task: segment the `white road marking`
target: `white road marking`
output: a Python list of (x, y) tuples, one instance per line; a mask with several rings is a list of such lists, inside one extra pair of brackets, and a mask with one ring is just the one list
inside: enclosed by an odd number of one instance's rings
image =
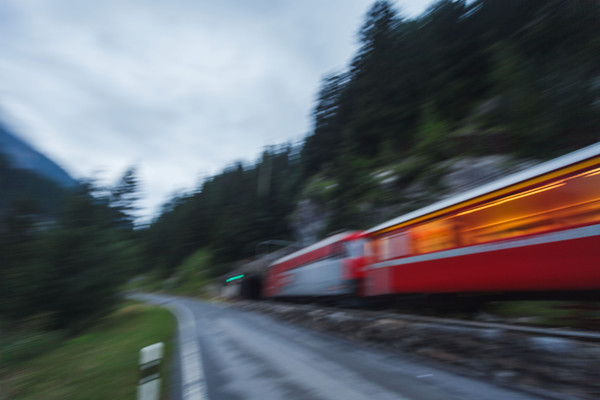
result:
[(417, 376), (418, 379), (420, 379), (428, 377), (432, 377), (435, 375), (431, 374), (425, 374)]
[(178, 321), (180, 344), (180, 351), (181, 367), (183, 382), (183, 388), (182, 392), (183, 400), (207, 400), (208, 397), (204, 372), (201, 362), (201, 352), (196, 338), (197, 330), (195, 319), (193, 314), (188, 308), (181, 304), (172, 304), (168, 306), (174, 313)]

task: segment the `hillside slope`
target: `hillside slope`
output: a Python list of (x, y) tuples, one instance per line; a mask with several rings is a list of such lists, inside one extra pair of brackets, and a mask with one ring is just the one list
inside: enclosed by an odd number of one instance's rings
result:
[(30, 170), (51, 180), (63, 187), (67, 188), (76, 186), (77, 182), (63, 169), (53, 161), (35, 149), (30, 145), (9, 131), (7, 127), (0, 123), (0, 153), (3, 153), (12, 168)]

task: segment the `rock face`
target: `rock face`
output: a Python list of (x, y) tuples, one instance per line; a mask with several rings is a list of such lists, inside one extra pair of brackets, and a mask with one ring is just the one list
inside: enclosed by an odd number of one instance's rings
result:
[(316, 242), (320, 239), (320, 235), (324, 229), (331, 212), (319, 205), (316, 201), (309, 199), (305, 199), (298, 202), (292, 221), (292, 225), (298, 241), (302, 246), (307, 246)]
[(405, 319), (399, 315), (368, 311), (330, 309), (311, 305), (297, 305), (268, 302), (241, 301), (233, 304), (237, 308), (268, 314), (276, 318), (299, 324), (311, 329), (333, 333), (351, 339), (375, 344), (398, 351), (410, 352), (415, 354), (459, 367), (465, 372), (555, 398), (600, 399), (600, 345), (596, 343), (583, 343), (561, 338), (534, 336), (509, 330), (445, 325), (413, 319)]
[(469, 157), (449, 162), (446, 166), (446, 172), (442, 180), (442, 184), (447, 190), (447, 196), (451, 196), (496, 180), (538, 164), (538, 162), (525, 160), (517, 161), (506, 155), (492, 155), (481, 157)]

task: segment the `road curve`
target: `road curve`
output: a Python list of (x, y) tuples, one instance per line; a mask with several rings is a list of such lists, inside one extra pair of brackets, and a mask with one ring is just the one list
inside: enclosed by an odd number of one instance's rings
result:
[(523, 400), (540, 398), (450, 372), (446, 369), (432, 366), (411, 356), (402, 357), (277, 321), (263, 315), (247, 313), (229, 307), (186, 298), (143, 294), (137, 294), (136, 299), (168, 307), (177, 316), (179, 329), (178, 342), (179, 353), (175, 379), (179, 384), (174, 396), (186, 400), (266, 400), (271, 399), (326, 400), (330, 399), (359, 400), (431, 400), (436, 399), (459, 400)]

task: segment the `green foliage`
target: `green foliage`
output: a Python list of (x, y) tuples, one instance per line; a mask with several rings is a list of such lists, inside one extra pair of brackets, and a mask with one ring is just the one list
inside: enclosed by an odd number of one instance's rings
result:
[(338, 184), (336, 180), (322, 176), (321, 174), (312, 177), (312, 178), (307, 181), (301, 194), (300, 198), (310, 199), (314, 200), (322, 204), (325, 204), (333, 198), (335, 190)]
[(203, 275), (210, 270), (212, 264), (212, 256), (208, 250), (204, 249), (200, 249), (188, 257), (181, 265), (178, 269), (180, 274), (180, 279), (184, 281), (196, 278)]
[(533, 301), (510, 301), (491, 303), (487, 305), (485, 311), (488, 313), (497, 315), (505, 319), (512, 319), (521, 323), (528, 324), (561, 327), (569, 327), (585, 329), (589, 329), (590, 321), (597, 320), (597, 309), (600, 304), (596, 303), (571, 301), (541, 300)]
[(340, 160), (340, 168), (335, 172), (339, 180), (337, 185), (333, 190), (332, 215), (326, 227), (325, 234), (340, 230), (366, 228), (368, 221), (361, 208), (360, 200), (366, 198), (371, 191), (376, 189), (376, 182), (369, 173), (369, 164), (360, 159), (355, 159), (348, 153), (342, 153)]
[[(12, 399), (135, 399), (139, 370), (139, 349), (157, 342), (164, 342), (166, 346), (165, 357), (161, 374), (167, 377), (173, 346), (173, 337), (176, 326), (175, 318), (168, 310), (141, 305), (127, 305), (109, 316), (100, 323), (76, 336), (67, 338), (53, 332), (41, 334), (21, 332), (21, 338), (12, 342), (2, 349), (4, 368), (0, 381), (3, 396)], [(168, 391), (168, 379), (161, 394), (163, 399)]]
[(402, 186), (409, 184), (423, 173), (430, 163), (426, 157), (422, 156), (412, 156), (404, 159), (399, 163), (392, 167), (395, 175), (397, 176), (397, 185)]
[(107, 200), (91, 196), (89, 188), (84, 186), (67, 198), (55, 221), (44, 226), (39, 226), (35, 215), (30, 214), (26, 209), (15, 208), (8, 221), (6, 231), (0, 233), (0, 249), (2, 253), (2, 268), (0, 272), (0, 315), (15, 323), (39, 314), (48, 315), (48, 328), (64, 328), (73, 331), (81, 329), (112, 310), (119, 299), (119, 287), (131, 274), (139, 262), (139, 248), (133, 239), (131, 230), (121, 224), (120, 218)]
[(46, 178), (28, 170), (23, 169), (13, 168), (2, 153), (0, 153), (0, 194), (0, 232), (3, 228), (3, 223), (2, 219), (9, 218), (13, 208), (22, 206), (22, 203), (28, 203), (28, 214), (35, 214), (44, 219), (51, 219), (60, 207), (61, 203), (67, 195), (69, 191)]
[[(471, 148), (449, 147), (453, 133), (472, 121), (478, 107), (490, 99), (497, 99), (491, 112), (487, 112), (484, 129), (492, 131), (505, 131), (503, 148), (519, 156), (549, 157), (598, 141), (597, 127), (600, 120), (598, 73), (600, 46), (595, 22), (600, 15), (599, 4), (592, 0), (577, 2), (563, 1), (480, 0), (473, 2), (442, 0), (434, 4), (426, 13), (412, 21), (399, 19), (389, 1), (377, 1), (368, 13), (360, 33), (361, 46), (348, 71), (325, 79), (314, 114), (316, 131), (307, 138), (303, 153), (303, 161), (311, 175), (340, 164), (341, 152), (347, 152), (354, 158), (367, 158), (388, 165), (404, 155), (427, 154), (436, 160), (466, 152)], [(488, 152), (498, 151), (491, 141)]]
[(155, 292), (160, 291), (179, 295), (198, 296), (204, 295), (206, 291), (205, 288), (208, 284), (212, 283), (214, 278), (224, 274), (228, 270), (222, 271), (223, 266), (214, 262), (212, 253), (207, 249), (200, 249), (189, 256), (176, 268), (171, 276), (166, 279), (156, 270), (148, 271), (143, 275), (137, 276), (129, 280), (122, 288), (123, 290), (132, 291)]
[(209, 248), (213, 256), (213, 264), (208, 274), (213, 275), (226, 273), (233, 261), (254, 255), (256, 243), (271, 239), (287, 239), (290, 235), (290, 229), (287, 223), (287, 216), (292, 213), (299, 188), (301, 169), (298, 159), (298, 151), (290, 146), (266, 149), (258, 162), (250, 167), (239, 163), (204, 181), (195, 193), (174, 199), (170, 205), (152, 225), (141, 234), (146, 243), (147, 266), (161, 271), (163, 277), (171, 276), (182, 262), (200, 248)]
[(183, 263), (177, 268), (173, 278), (173, 285), (172, 292), (183, 295), (198, 296), (204, 294), (204, 287), (212, 281), (210, 277), (216, 277), (222, 274), (217, 265), (212, 260), (212, 254), (206, 249), (200, 249), (185, 259)]
[(434, 162), (442, 160), (450, 156), (451, 152), (451, 147), (449, 135), (449, 126), (442, 120), (434, 114), (430, 106), (426, 106), (422, 117), (422, 121), (417, 132), (417, 143), (415, 147), (416, 154), (426, 157), (429, 162)]
[(139, 199), (138, 186), (139, 184), (136, 175), (136, 171), (135, 167), (129, 167), (125, 172), (116, 186), (111, 190), (110, 197), (110, 206), (119, 213), (121, 222), (127, 225), (133, 226), (138, 208), (136, 204)]
[(321, 169), (334, 167), (335, 162), (336, 150), (342, 139), (341, 125), (340, 127), (341, 118), (339, 110), (339, 105), (345, 84), (347, 79), (347, 75), (332, 75), (327, 77), (323, 81), (323, 86), (319, 94), (318, 103), (314, 112), (315, 126), (314, 133), (306, 138), (301, 154), (302, 172), (305, 178), (312, 176), (318, 173)]
[(18, 336), (16, 335), (5, 338), (0, 346), (2, 357), (0, 369), (12, 365), (23, 362), (36, 357), (46, 352), (60, 344), (64, 339), (64, 334), (59, 331), (32, 331), (27, 330), (20, 331)]
[(44, 270), (46, 279), (42, 289), (33, 299), (37, 299), (36, 303), (42, 310), (55, 313), (57, 326), (83, 326), (110, 311), (119, 300), (118, 286), (130, 275), (130, 269), (136, 262), (134, 249), (125, 237), (117, 231), (106, 227), (98, 226), (98, 222), (91, 223), (78, 219), (69, 220), (60, 227), (44, 236), (41, 248), (44, 255), (39, 267)]

